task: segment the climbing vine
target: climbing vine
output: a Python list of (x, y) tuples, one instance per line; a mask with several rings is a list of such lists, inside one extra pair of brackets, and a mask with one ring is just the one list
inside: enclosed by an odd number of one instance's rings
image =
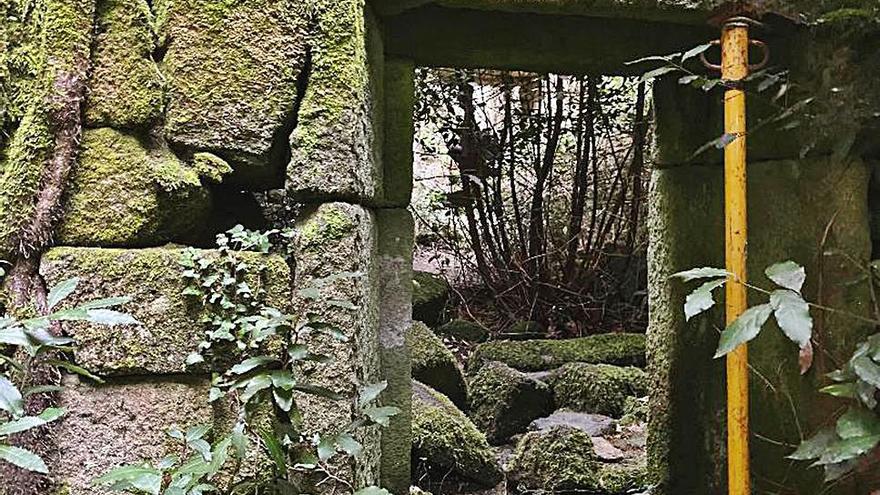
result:
[[(314, 307), (318, 302), (351, 311), (359, 309), (349, 302), (325, 298), (324, 289), (333, 282), (360, 277), (359, 273), (343, 273), (312, 281), (310, 286), (298, 290), (299, 307), (293, 313), (271, 306), (259, 281), (268, 266), (241, 255), (245, 251), (267, 254), (273, 251), (290, 258), (289, 242), (294, 236), (292, 231), (253, 232), (238, 226), (218, 236), (216, 251), (186, 250), (179, 262), (187, 285), (184, 294), (202, 309), (206, 332), (196, 351), (186, 357), (187, 366), (225, 370), (213, 374), (208, 402), (227, 400), (239, 414), (230, 434), (210, 445), (205, 438), (211, 428), (195, 424), (184, 432), (173, 427), (167, 434), (179, 444), (180, 453), (172, 454), (157, 463), (143, 462), (114, 469), (94, 482), (114, 490), (155, 495), (197, 495), (220, 490), (216, 484), (227, 467), (238, 473), (245, 458), (253, 462), (260, 453), (250, 451), (250, 443), (257, 443), (261, 453), (269, 459), (271, 474), (255, 480), (235, 480), (231, 493), (309, 493), (315, 485), (330, 482), (341, 484), (352, 493), (388, 493), (375, 487), (359, 490), (337, 474), (336, 457), (343, 455), (358, 457), (364, 450), (358, 439), (359, 431), (372, 426), (387, 426), (399, 409), (374, 405), (387, 383), (370, 384), (361, 388), (356, 399), (333, 390), (330, 385), (311, 382), (309, 376), (315, 367), (331, 363), (333, 358), (310, 349), (309, 340), (318, 333), (340, 341), (348, 341), (345, 332), (323, 321)], [(356, 416), (349, 424), (331, 425), (332, 431), (309, 431), (297, 402), (303, 394), (335, 401), (354, 400)]]

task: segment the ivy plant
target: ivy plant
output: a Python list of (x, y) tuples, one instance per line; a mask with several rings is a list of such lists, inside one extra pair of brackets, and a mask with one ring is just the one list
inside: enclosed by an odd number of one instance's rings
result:
[[(386, 382), (364, 385), (355, 398), (333, 389), (334, 384), (316, 383), (309, 379), (316, 367), (331, 364), (332, 358), (313, 349), (310, 344), (318, 334), (343, 342), (349, 339), (344, 331), (324, 321), (315, 309), (318, 304), (355, 312), (360, 308), (350, 302), (327, 297), (325, 293), (331, 284), (360, 277), (359, 273), (341, 273), (317, 280), (297, 291), (299, 304), (294, 312), (272, 306), (259, 281), (269, 267), (259, 258), (242, 256), (241, 252), (274, 253), (290, 258), (289, 242), (295, 235), (290, 231), (253, 232), (238, 226), (217, 236), (217, 249), (210, 251), (191, 249), (185, 251), (180, 261), (182, 275), (187, 283), (184, 293), (202, 311), (205, 334), (197, 349), (186, 358), (187, 366), (215, 369), (207, 402), (226, 400), (240, 412), (232, 434), (211, 446), (200, 436), (191, 441), (189, 433), (172, 435), (196, 453), (183, 466), (176, 462), (140, 463), (117, 468), (95, 482), (117, 491), (155, 495), (197, 495), (219, 490), (211, 482), (225, 463), (234, 461), (240, 466), (254, 442), (270, 461), (272, 475), (254, 480), (238, 481), (232, 489), (233, 493), (306, 493), (312, 476), (324, 477), (320, 482), (343, 483), (344, 488), (361, 495), (388, 493), (376, 486), (358, 490), (335, 473), (334, 458), (341, 455), (360, 456), (364, 449), (357, 437), (362, 428), (388, 425), (398, 408), (376, 405), (377, 399), (386, 386)], [(304, 394), (332, 401), (349, 401), (354, 404), (355, 417), (349, 423), (329, 426), (333, 431), (309, 431), (297, 402)], [(266, 411), (271, 411), (271, 421), (265, 422)]]
[(115, 297), (93, 300), (68, 309), (58, 309), (59, 304), (75, 291), (80, 280), (72, 277), (51, 288), (47, 296), (47, 315), (24, 319), (20, 319), (8, 314), (0, 316), (0, 346), (5, 347), (5, 352), (0, 352), (0, 409), (0, 460), (30, 471), (47, 474), (49, 470), (45, 462), (36, 453), (11, 445), (10, 439), (14, 435), (38, 428), (62, 418), (66, 412), (63, 408), (49, 407), (32, 416), (26, 409), (26, 400), (31, 395), (61, 391), (61, 386), (38, 384), (20, 390), (14, 382), (26, 383), (30, 381), (31, 370), (38, 364), (58, 367), (97, 381), (102, 381), (84, 369), (57, 356), (74, 349), (75, 342), (73, 338), (56, 336), (49, 329), (54, 323), (68, 321), (85, 321), (95, 324), (107, 325), (136, 324), (136, 320), (128, 314), (112, 309), (129, 301), (128, 297)]
[[(877, 412), (877, 394), (880, 389), (880, 333), (871, 336), (858, 346), (851, 358), (842, 368), (826, 375), (833, 382), (819, 391), (849, 401), (849, 407), (833, 423), (802, 442), (789, 458), (794, 460), (813, 461), (812, 465), (824, 469), (826, 481), (834, 481), (852, 472), (880, 443), (880, 416)], [(770, 291), (746, 283), (747, 287), (768, 297), (768, 302), (751, 307), (723, 330), (715, 357), (723, 357), (739, 346), (756, 338), (772, 315), (781, 331), (800, 348), (801, 373), (805, 373), (811, 366), (813, 321), (810, 312), (811, 308), (826, 311), (839, 311), (807, 302), (801, 292), (806, 276), (805, 268), (791, 261), (769, 266), (764, 273), (776, 286)], [(687, 321), (713, 307), (715, 303), (713, 292), (730, 281), (730, 273), (723, 269), (704, 267), (677, 273), (672, 276), (686, 282), (701, 281), (700, 285), (686, 297), (684, 311)], [(872, 284), (876, 283), (877, 265), (865, 268)], [(852, 315), (862, 321), (873, 323), (875, 328), (880, 322)]]

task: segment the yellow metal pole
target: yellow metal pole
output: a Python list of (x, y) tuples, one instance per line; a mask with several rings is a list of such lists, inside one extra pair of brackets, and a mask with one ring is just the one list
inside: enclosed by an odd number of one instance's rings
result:
[[(746, 280), (747, 234), (746, 158), (746, 99), (741, 83), (749, 74), (749, 29), (746, 23), (730, 22), (724, 26), (721, 43), (722, 51), (722, 78), (730, 85), (725, 94), (725, 134), (736, 137), (725, 148), (725, 181), (726, 269), (732, 274), (726, 288), (726, 318), (728, 325), (738, 318), (747, 308)], [(748, 349), (746, 345), (741, 345), (727, 356), (728, 479), (730, 495), (750, 495), (749, 437)]]

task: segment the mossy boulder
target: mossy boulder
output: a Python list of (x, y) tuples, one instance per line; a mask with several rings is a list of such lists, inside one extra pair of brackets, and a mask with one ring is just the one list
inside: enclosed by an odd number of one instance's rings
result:
[[(80, 281), (75, 292), (64, 301), (62, 308), (99, 298), (125, 296), (132, 300), (120, 308), (138, 319), (139, 324), (118, 326), (94, 325), (82, 322), (64, 323), (65, 331), (77, 340), (78, 345), (73, 354), (76, 363), (100, 375), (176, 374), (191, 371), (185, 364), (186, 356), (196, 350), (205, 333), (201, 309), (182, 293), (187, 286), (179, 263), (183, 252), (176, 248), (113, 249), (58, 247), (49, 250), (41, 258), (40, 273), (50, 287), (76, 276)], [(245, 252), (236, 255), (251, 267), (247, 280), (253, 291), (266, 290), (266, 303), (284, 311), (289, 303), (289, 269), (281, 257)], [(213, 251), (203, 251), (209, 257)]]
[(424, 322), (429, 325), (435, 325), (439, 323), (448, 300), (450, 287), (445, 279), (438, 275), (432, 273), (420, 271), (414, 271), (413, 280), (413, 319)]
[(181, 161), (169, 150), (160, 144), (148, 146), (136, 137), (110, 128), (89, 129), (82, 136), (82, 150), (68, 187), (64, 208), (65, 213), (57, 230), (56, 238), (59, 244), (82, 246), (123, 247), (153, 246), (173, 241), (190, 241), (201, 237), (210, 213), (211, 195), (202, 185), (196, 171)]
[(262, 0), (244, 2), (225, 0), (155, 0), (158, 33), (167, 50), (160, 67), (168, 79), (169, 98), (164, 133), (172, 144), (191, 151), (209, 151), (229, 162), (235, 170), (234, 179), (241, 184), (258, 187), (281, 186), (289, 157), (288, 137), (295, 122), (295, 111), (302, 86), (300, 77), (307, 63), (308, 14), (286, 2)]
[(485, 362), (498, 361), (522, 371), (545, 371), (554, 369), (571, 362), (602, 363), (626, 366), (645, 366), (645, 336), (641, 334), (615, 333), (617, 334), (603, 334), (580, 338), (563, 340), (497, 341), (482, 344), (476, 348), (470, 359), (468, 367), (469, 372), (476, 372)]
[(581, 412), (606, 415), (618, 418), (624, 414), (627, 397), (642, 397), (648, 394), (648, 376), (643, 370), (633, 367), (620, 367), (612, 365), (580, 363), (570, 363), (557, 370), (550, 379), (550, 384), (553, 390), (555, 400), (558, 406)]
[(509, 486), (513, 487), (516, 493), (575, 493), (579, 492), (592, 493), (596, 492), (600, 486), (599, 479), (600, 465), (594, 452), (591, 437), (581, 430), (560, 426), (544, 432), (530, 432), (523, 436), (519, 442), (509, 469)]
[(461, 369), (452, 353), (444, 344), (423, 322), (415, 321), (405, 336), (412, 364), (412, 377), (416, 380), (430, 386), (448, 397), (455, 405), (461, 409), (467, 408), (467, 386)]
[(155, 47), (155, 34), (153, 30), (153, 17), (147, 0), (107, 0), (98, 3), (97, 16), (97, 32), (92, 53), (92, 68), (89, 79), (85, 115), (86, 126), (95, 127), (107, 126), (118, 128), (128, 128), (145, 127), (160, 118), (164, 107), (165, 87), (164, 79), (152, 57)]
[(634, 397), (630, 396), (625, 399), (623, 412), (624, 414), (620, 422), (625, 425), (636, 423), (647, 423), (649, 416), (648, 397)]
[(455, 319), (440, 326), (436, 329), (436, 333), (445, 336), (456, 338), (467, 342), (476, 343), (484, 342), (489, 339), (489, 332), (483, 327), (471, 321), (460, 319)]
[(492, 362), (483, 367), (470, 383), (470, 416), (474, 422), (486, 435), (489, 442), (493, 444), (502, 444), (512, 436), (526, 430), (532, 421), (551, 412), (553, 400), (550, 389), (545, 383), (537, 381), (518, 371), (502, 363)]
[(413, 464), (413, 473), (424, 472), (432, 479), (441, 479), (451, 475), (464, 481), (486, 487), (495, 486), (504, 478), (492, 451), (485, 437), (467, 417), (445, 396), (423, 384), (413, 381), (412, 450)]

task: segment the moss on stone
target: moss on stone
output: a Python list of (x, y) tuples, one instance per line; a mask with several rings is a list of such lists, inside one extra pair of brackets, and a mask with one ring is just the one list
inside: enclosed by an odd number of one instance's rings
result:
[(413, 381), (412, 453), (416, 469), (423, 469), (438, 480), (450, 474), (483, 486), (494, 486), (502, 480), (502, 473), (484, 436), (464, 414), (456, 408), (448, 398), (427, 386)]
[(647, 470), (645, 464), (624, 464), (620, 465), (606, 464), (601, 466), (599, 474), (599, 485), (603, 491), (602, 494), (613, 495), (624, 495), (632, 493), (638, 493), (648, 489), (651, 484), (648, 478)]
[(570, 362), (600, 363), (641, 366), (645, 365), (645, 336), (641, 334), (602, 334), (582, 338), (562, 340), (496, 341), (482, 344), (476, 348), (469, 361), (468, 372), (475, 372), (485, 363), (491, 361), (499, 361), (522, 371), (544, 371), (554, 369)]
[(550, 382), (558, 406), (581, 412), (606, 415), (619, 418), (625, 413), (626, 397), (641, 397), (648, 394), (647, 374), (640, 369), (632, 367), (621, 367), (603, 364), (569, 363), (553, 373)]
[[(40, 272), (49, 287), (72, 277), (80, 277), (78, 288), (64, 303), (65, 307), (104, 297), (128, 296), (133, 300), (120, 308), (134, 316), (140, 323), (136, 325), (109, 327), (78, 322), (65, 324), (65, 330), (77, 340), (78, 347), (74, 353), (76, 363), (98, 374), (115, 375), (184, 373), (187, 369), (184, 358), (196, 349), (204, 331), (201, 310), (181, 294), (187, 285), (179, 263), (183, 250), (174, 248), (120, 249), (76, 248), (61, 247), (49, 250), (42, 257)], [(267, 303), (284, 311), (289, 303), (289, 268), (280, 257), (243, 252), (236, 255), (254, 268), (247, 282), (256, 292), (259, 287), (265, 290)], [(257, 274), (259, 266), (267, 267)]]
[(466, 409), (468, 404), (467, 395), (467, 386), (462, 372), (453, 354), (444, 344), (424, 323), (415, 321), (406, 334), (406, 344), (409, 349), (412, 365), (412, 377), (416, 380), (425, 384), (444, 394), (460, 409)]
[(155, 36), (152, 26), (152, 15), (147, 0), (105, 0), (99, 3), (97, 14), (97, 33), (92, 54), (93, 66), (90, 76), (85, 115), (86, 125), (93, 127), (109, 126), (119, 128), (134, 128), (147, 126), (162, 116), (165, 97), (165, 81), (152, 57), (155, 46)]
[(560, 426), (543, 432), (530, 432), (523, 436), (518, 443), (509, 471), (510, 483), (515, 483), (519, 491), (527, 491), (531, 493), (546, 493), (589, 492), (599, 489), (599, 466), (590, 436), (578, 429)]
[(197, 239), (207, 224), (211, 198), (207, 189), (202, 188), (197, 173), (178, 159), (166, 148), (147, 149), (136, 137), (108, 128), (86, 130), (82, 139), (82, 151), (76, 168), (71, 179), (65, 203), (65, 215), (58, 227), (57, 238), (60, 243), (80, 246), (129, 247), (158, 245), (166, 242)]
[(629, 396), (625, 398), (623, 410), (623, 415), (620, 421), (621, 424), (626, 425), (637, 423), (647, 423), (649, 416), (648, 397), (639, 397)]
[(429, 325), (434, 325), (440, 322), (444, 310), (449, 296), (449, 286), (445, 279), (438, 275), (432, 273), (420, 271), (414, 271), (413, 278), (413, 319), (424, 322)]
[(315, 214), (311, 216), (309, 220), (299, 231), (301, 246), (305, 249), (310, 249), (317, 248), (328, 242), (338, 241), (353, 231), (356, 226), (348, 214), (344, 211), (331, 205), (324, 205), (317, 210)]
[(287, 189), (296, 199), (314, 201), (329, 198), (345, 198), (362, 202), (376, 202), (382, 199), (382, 168), (384, 91), (384, 50), (382, 44), (382, 28), (363, 0), (317, 0), (313, 2), (315, 17), (311, 71), (298, 115), (297, 125), (290, 137), (291, 161), (287, 170)]
[(232, 173), (233, 169), (225, 160), (211, 153), (204, 152), (194, 153), (192, 161), (193, 167), (198, 175), (211, 182), (219, 184), (223, 181), (224, 177)]
[(167, 51), (160, 65), (168, 79), (169, 97), (164, 133), (171, 143), (192, 151), (209, 151), (228, 161), (235, 170), (234, 180), (243, 184), (261, 187), (279, 186), (287, 158), (286, 140), (295, 118), (292, 114), (299, 96), (299, 77), (307, 62), (308, 12), (301, 8), (292, 8), (288, 3), (265, 0), (243, 2), (228, 0), (156, 0), (153, 7), (157, 12), (157, 27), (162, 41), (167, 43)]
[(490, 444), (502, 444), (513, 435), (524, 432), (534, 419), (547, 415), (552, 411), (553, 399), (550, 389), (545, 383), (533, 379), (501, 363), (493, 362), (483, 367), (470, 383), (470, 416), (474, 422), (486, 435)]
[[(26, 245), (35, 239), (26, 240), (36, 208), (36, 197), (54, 145), (53, 126), (61, 123), (52, 121), (53, 113), (62, 110), (58, 107), (70, 103), (70, 95), (60, 93), (72, 85), (75, 89), (86, 76), (94, 14), (94, 1), (72, 0), (43, 0), (30, 5), (30, 12), (20, 24), (12, 23), (20, 28), (15, 34), (22, 37), (16, 41), (19, 49), (12, 54), (17, 61), (24, 61), (24, 78), (16, 77), (11, 87), (19, 93), (11, 98), (22, 118), (9, 143), (0, 156), (0, 256), (8, 258), (15, 252), (30, 252), (35, 246)], [(25, 84), (17, 85), (23, 79)]]
[(484, 342), (489, 339), (489, 332), (484, 328), (478, 324), (471, 321), (460, 319), (455, 319), (442, 325), (435, 330), (438, 334), (455, 338), (474, 343), (479, 343)]

